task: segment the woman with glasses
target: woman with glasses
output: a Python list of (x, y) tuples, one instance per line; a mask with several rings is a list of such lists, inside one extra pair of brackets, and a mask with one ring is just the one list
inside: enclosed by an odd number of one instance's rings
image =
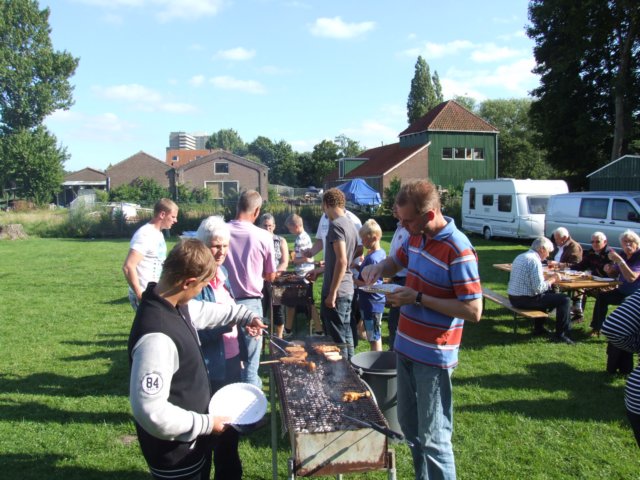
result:
[(613, 250), (609, 251), (608, 258), (612, 263), (605, 265), (604, 269), (609, 277), (617, 278), (622, 284), (612, 290), (598, 294), (596, 298), (591, 325), (592, 331), (591, 336), (599, 336), (601, 327), (607, 314), (609, 305), (620, 305), (624, 300), (628, 296), (640, 287), (640, 236), (632, 230), (627, 230), (619, 236), (622, 252), (622, 256)]

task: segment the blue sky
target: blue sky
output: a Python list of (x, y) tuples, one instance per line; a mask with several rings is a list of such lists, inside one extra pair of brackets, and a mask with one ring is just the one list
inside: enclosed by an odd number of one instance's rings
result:
[(232, 127), (248, 143), (260, 135), (289, 142), (296, 151), (310, 151), (318, 142), (344, 134), (368, 147), (397, 142), (397, 134), (407, 127), (406, 102), (418, 54), (423, 56), (433, 71), (438, 70), (445, 99), (465, 94), (478, 100), (525, 97), (539, 82), (533, 73), (533, 42), (526, 37), (527, 0), (455, 0), (447, 2), (428, 0), (366, 1), (254, 0), (40, 0), (40, 7), (49, 7), (53, 46), (81, 58), (73, 78), (75, 104), (69, 111), (57, 111), (45, 123), (72, 156), (64, 167), (71, 172), (88, 166), (103, 169), (142, 150), (164, 161), (170, 131), (209, 133)]

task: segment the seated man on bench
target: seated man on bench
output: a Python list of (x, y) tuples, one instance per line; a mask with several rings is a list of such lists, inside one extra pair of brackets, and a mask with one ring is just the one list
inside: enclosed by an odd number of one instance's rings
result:
[[(553, 340), (573, 345), (573, 340), (569, 337), (570, 327), (570, 317), (569, 313), (571, 301), (566, 295), (553, 292), (552, 285), (561, 279), (559, 273), (544, 274), (542, 263), (554, 249), (552, 242), (547, 237), (538, 237), (533, 242), (529, 250), (517, 256), (512, 265), (508, 287), (509, 300), (514, 307), (524, 309), (556, 309), (556, 330)], [(543, 335), (549, 333), (544, 326), (544, 319), (535, 319), (533, 335)]]

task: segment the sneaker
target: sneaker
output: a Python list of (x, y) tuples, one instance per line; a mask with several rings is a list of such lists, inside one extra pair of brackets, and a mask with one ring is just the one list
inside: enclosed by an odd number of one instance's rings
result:
[(571, 321), (571, 322), (576, 323), (581, 323), (585, 320), (581, 312), (580, 314), (572, 314)]
[(313, 331), (313, 336), (324, 336), (324, 332), (322, 331), (315, 331), (314, 333)]
[(581, 306), (573, 306), (571, 309), (571, 313), (572, 315), (581, 316), (583, 315), (583, 311)]
[(293, 334), (292, 330), (288, 330), (285, 329), (284, 333), (283, 331), (283, 339), (289, 338), (293, 336)]

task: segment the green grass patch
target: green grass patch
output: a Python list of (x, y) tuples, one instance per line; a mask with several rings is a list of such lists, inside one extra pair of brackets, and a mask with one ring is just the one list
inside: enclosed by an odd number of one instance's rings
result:
[[(128, 240), (32, 239), (21, 241), (0, 241), (0, 439), (0, 470), (2, 478), (139, 480), (149, 478), (136, 440), (128, 402), (128, 365), (126, 345), (133, 314), (126, 297), (126, 285), (120, 269), (128, 249)], [(608, 376), (605, 372), (605, 340), (587, 338), (588, 322), (577, 326), (573, 336), (580, 342), (573, 348), (530, 336), (530, 327), (522, 320), (517, 334), (513, 334), (511, 314), (489, 303), (481, 323), (466, 325), (459, 365), (454, 375), (455, 433), (454, 444), (458, 474), (460, 479), (638, 479), (637, 447), (626, 421), (623, 400), (624, 378)], [(508, 274), (492, 268), (490, 264), (508, 262), (527, 247), (522, 243), (474, 240), (480, 258), (483, 283), (505, 294)], [(241, 452), (247, 479), (271, 479), (271, 445), (268, 427), (241, 440)], [(410, 456), (406, 447), (396, 445), (399, 479), (413, 477)], [(278, 478), (286, 478), (286, 461), (291, 452), (287, 437), (279, 436)], [(345, 476), (350, 479), (386, 479), (384, 472)], [(590, 298), (586, 316), (589, 320), (593, 302)], [(383, 243), (387, 250), (391, 234), (386, 234)], [(367, 350), (367, 342), (361, 342), (358, 351)], [(265, 385), (268, 390), (268, 372), (265, 368)], [(315, 290), (319, 301), (320, 283)]]

